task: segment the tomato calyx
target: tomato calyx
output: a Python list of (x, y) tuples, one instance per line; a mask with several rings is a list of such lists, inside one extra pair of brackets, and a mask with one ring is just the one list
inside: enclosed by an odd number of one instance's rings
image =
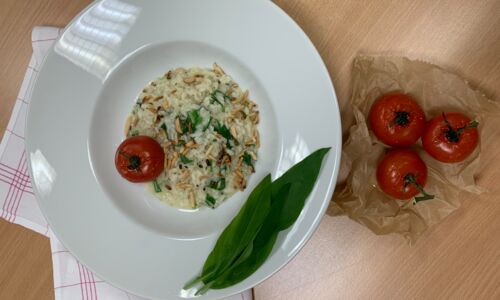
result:
[(408, 112), (404, 111), (396, 111), (395, 114), (395, 116), (393, 120), (390, 125), (391, 125), (391, 127), (395, 125), (398, 125), (403, 127), (409, 124), (410, 122), (409, 116), (410, 114)]
[(452, 143), (458, 143), (460, 139), (460, 134), (466, 129), (473, 128), (477, 128), (479, 124), (479, 122), (475, 121), (475, 120), (464, 126), (456, 129), (453, 128), (450, 123), (446, 117), (444, 111), (442, 114), (444, 122), (448, 128), (446, 132), (445, 131), (445, 136), (448, 141)]
[(123, 152), (124, 151), (119, 151), (119, 154), (125, 157), (128, 161), (128, 165), (127, 167), (129, 170), (140, 171), (141, 161), (140, 157), (137, 155), (129, 155)]
[(434, 199), (434, 195), (428, 194), (423, 188), (417, 181), (415, 175), (411, 173), (409, 173), (404, 176), (404, 183), (405, 189), (408, 185), (412, 184), (422, 195), (423, 196), (416, 196), (414, 199), (413, 203), (414, 205), (419, 202), (421, 201)]

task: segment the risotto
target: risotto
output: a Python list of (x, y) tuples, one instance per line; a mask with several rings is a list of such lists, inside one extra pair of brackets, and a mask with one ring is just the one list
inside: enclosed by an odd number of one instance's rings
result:
[(239, 190), (244, 190), (249, 177), (255, 170), (255, 164), (260, 143), (258, 130), (259, 114), (256, 104), (250, 100), (248, 90), (243, 90), (221, 67), (214, 63), (213, 68), (177, 68), (154, 80), (140, 93), (136, 104), (126, 122), (125, 133), (127, 137), (142, 135), (150, 136), (160, 143), (165, 153), (164, 171), (153, 181), (147, 184), (147, 188), (162, 201), (175, 207), (189, 209), (207, 206), (214, 208)]

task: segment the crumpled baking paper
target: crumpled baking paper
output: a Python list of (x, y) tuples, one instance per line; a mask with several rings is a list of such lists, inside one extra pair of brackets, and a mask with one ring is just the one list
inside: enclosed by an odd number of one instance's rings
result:
[(418, 152), (428, 167), (428, 177), (425, 190), (436, 196), (434, 200), (422, 201), (413, 206), (412, 201), (397, 200), (386, 195), (378, 188), (375, 173), (378, 162), (389, 147), (378, 141), (369, 128), (366, 120), (372, 103), (381, 96), (389, 92), (398, 91), (412, 95), (425, 112), (428, 120), (443, 112), (459, 111), (480, 123), (478, 130), (481, 135), (482, 122), (488, 115), (500, 113), (500, 106), (479, 91), (475, 90), (462, 78), (435, 65), (419, 61), (413, 61), (403, 57), (359, 56), (354, 60), (353, 67), (352, 97), (349, 104), (352, 108), (356, 124), (350, 127), (347, 141), (343, 144), (342, 159), (338, 185), (327, 213), (331, 215), (346, 215), (365, 226), (378, 235), (394, 233), (404, 236), (412, 245), (422, 233), (431, 226), (438, 223), (461, 205), (458, 195), (462, 192), (479, 194), (485, 191), (475, 183), (481, 151), (481, 144), (464, 162), (449, 164), (440, 162), (427, 155), (419, 142), (412, 148)]

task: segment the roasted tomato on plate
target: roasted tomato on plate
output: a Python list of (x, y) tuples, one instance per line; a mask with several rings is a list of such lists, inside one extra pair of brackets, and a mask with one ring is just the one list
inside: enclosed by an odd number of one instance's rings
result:
[(152, 138), (147, 136), (136, 136), (125, 139), (119, 146), (115, 155), (115, 164), (118, 171), (122, 177), (132, 182), (146, 182), (154, 179), (164, 170), (164, 151), (158, 142)]

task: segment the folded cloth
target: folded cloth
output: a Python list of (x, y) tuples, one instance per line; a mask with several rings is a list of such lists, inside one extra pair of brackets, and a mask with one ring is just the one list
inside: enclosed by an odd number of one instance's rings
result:
[[(101, 299), (143, 299), (112, 286), (96, 276), (76, 260), (61, 244), (50, 229), (38, 206), (29, 176), (24, 137), (25, 124), (30, 92), (41, 63), (51, 46), (61, 33), (63, 29), (51, 27), (34, 27), (32, 34), (33, 55), (30, 61), (8, 125), (0, 145), (0, 217), (10, 222), (18, 224), (44, 235), (50, 238), (53, 266), (55, 299), (71, 299), (94, 300)], [(251, 289), (239, 294), (224, 299), (226, 300), (253, 300)]]

